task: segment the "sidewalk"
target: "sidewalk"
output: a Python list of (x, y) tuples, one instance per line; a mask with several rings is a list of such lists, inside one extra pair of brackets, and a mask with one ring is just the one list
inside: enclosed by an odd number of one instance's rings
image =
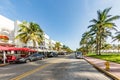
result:
[(103, 60), (90, 57), (85, 57), (86, 60), (90, 63), (97, 68), (99, 68), (99, 70), (103, 71), (101, 72), (106, 72), (104, 73), (112, 77), (116, 77), (115, 80), (120, 80), (120, 64), (114, 63), (115, 62), (110, 62), (110, 70), (108, 71), (105, 70), (105, 62), (107, 61)]
[(0, 67), (2, 67), (10, 64), (8, 63), (4, 64), (0, 64)]

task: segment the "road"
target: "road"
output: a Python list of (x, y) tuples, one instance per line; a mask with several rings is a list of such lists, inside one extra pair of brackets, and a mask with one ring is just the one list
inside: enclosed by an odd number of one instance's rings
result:
[(0, 80), (113, 80), (111, 79), (102, 73), (101, 73), (94, 68), (93, 66), (88, 63), (83, 59), (75, 59), (73, 54), (70, 55), (66, 56), (60, 56), (56, 58), (50, 58), (42, 60), (37, 61), (24, 64), (12, 64), (4, 67), (0, 67)]

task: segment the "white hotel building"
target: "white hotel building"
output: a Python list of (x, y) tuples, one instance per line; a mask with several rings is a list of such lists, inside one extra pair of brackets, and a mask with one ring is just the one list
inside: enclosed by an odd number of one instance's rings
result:
[[(13, 21), (1, 15), (0, 16), (0, 35), (5, 35), (9, 37), (9, 41), (7, 42), (2, 42), (0, 39), (0, 44), (13, 44), (17, 47), (32, 46), (33, 46), (32, 43), (33, 42), (29, 42), (26, 44), (23, 43), (18, 40), (15, 40), (15, 36), (18, 35), (19, 25), (21, 22), (19, 21)], [(54, 44), (55, 46), (56, 41), (55, 41), (51, 39), (50, 38), (47, 34), (44, 34), (44, 43), (37, 47), (41, 48), (39, 50), (43, 51), (41, 50), (43, 49), (49, 51), (49, 50), (53, 50)]]

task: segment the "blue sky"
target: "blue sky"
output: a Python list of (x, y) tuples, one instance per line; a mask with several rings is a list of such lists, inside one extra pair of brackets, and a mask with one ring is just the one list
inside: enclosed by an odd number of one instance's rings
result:
[[(120, 0), (0, 0), (0, 14), (9, 18), (12, 20), (17, 20), (24, 21), (22, 20), (31, 21), (38, 23), (45, 32), (49, 35), (51, 39), (62, 42), (64, 44), (75, 50), (75, 49), (79, 47), (79, 42), (83, 33), (88, 30), (87, 27), (92, 23), (89, 23), (90, 20), (97, 17), (96, 12), (100, 9), (102, 10), (109, 7), (112, 7), (110, 14), (115, 15), (120, 15), (120, 4), (119, 6)], [(120, 20), (117, 20), (116, 23), (119, 26), (120, 25)], [(118, 29), (120, 28), (118, 26)], [(107, 41), (110, 42), (112, 41)]]

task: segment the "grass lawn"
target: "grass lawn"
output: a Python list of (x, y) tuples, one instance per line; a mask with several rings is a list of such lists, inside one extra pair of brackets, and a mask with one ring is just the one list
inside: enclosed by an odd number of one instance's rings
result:
[(103, 53), (102, 55), (98, 55), (90, 53), (91, 54), (87, 54), (87, 56), (101, 59), (113, 62), (120, 63), (120, 54), (116, 53)]

